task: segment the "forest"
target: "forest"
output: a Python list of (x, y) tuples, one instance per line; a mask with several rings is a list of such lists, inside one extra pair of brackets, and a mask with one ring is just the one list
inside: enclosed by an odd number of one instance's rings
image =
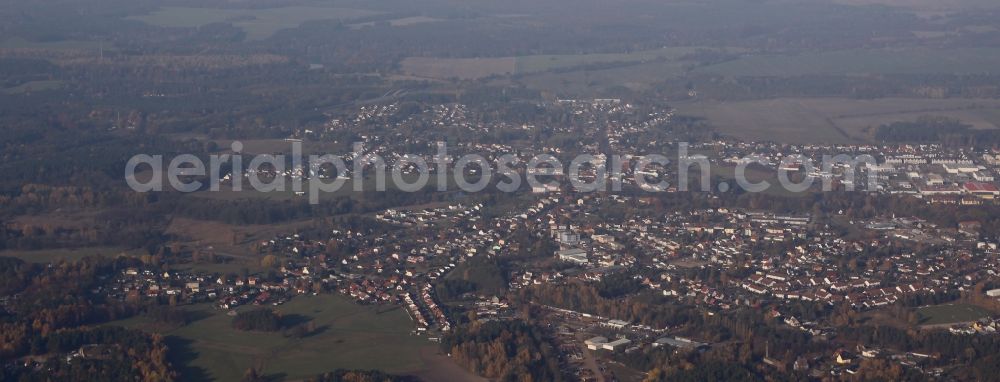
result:
[(563, 380), (559, 367), (557, 354), (540, 329), (522, 321), (492, 321), (484, 322), (474, 321), (442, 339), (441, 348), (450, 353), (459, 365), (477, 374), (485, 377), (502, 381), (558, 381)]

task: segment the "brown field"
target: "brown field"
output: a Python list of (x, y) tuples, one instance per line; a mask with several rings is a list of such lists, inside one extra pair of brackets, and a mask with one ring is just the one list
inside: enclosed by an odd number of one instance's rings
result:
[(444, 58), (410, 57), (402, 61), (401, 66), (404, 73), (415, 76), (422, 77), (445, 79), (455, 78), (462, 79), (472, 79), (483, 78), (498, 75), (505, 75), (514, 74), (516, 70), (516, 58), (512, 57), (496, 58), (462, 58), (458, 59)]
[(416, 376), (422, 380), (429, 381), (479, 382), (486, 382), (488, 380), (471, 373), (462, 368), (448, 357), (440, 352), (437, 346), (427, 346), (420, 349), (420, 357), (424, 365), (423, 370), (416, 371), (408, 373)]
[(685, 72), (687, 63), (683, 61), (657, 61), (596, 70), (576, 70), (558, 73), (548, 72), (527, 75), (516, 80), (530, 88), (546, 91), (550, 91), (560, 95), (575, 97), (606, 97), (610, 89), (621, 87), (639, 91), (647, 89), (653, 83), (677, 76)]
[(253, 9), (230, 9), (179, 7), (164, 7), (150, 14), (129, 16), (129, 19), (141, 21), (156, 26), (180, 28), (195, 28), (214, 23), (227, 22), (243, 29), (247, 34), (247, 39), (254, 40), (265, 39), (280, 30), (294, 28), (308, 21), (329, 20), (346, 20), (373, 15), (378, 12), (361, 9), (312, 6), (290, 6), (284, 7)]
[(174, 235), (183, 243), (199, 248), (211, 247), (227, 254), (236, 256), (244, 252), (247, 245), (259, 240), (269, 239), (278, 234), (284, 234), (307, 228), (314, 222), (310, 220), (268, 225), (251, 225), (239, 226), (218, 222), (206, 221), (184, 218), (174, 218), (165, 232), (170, 235)]
[(730, 102), (702, 101), (686, 102), (675, 104), (680, 114), (696, 116), (705, 118), (722, 133), (749, 140), (777, 139), (789, 143), (853, 143), (870, 141), (872, 131), (868, 128), (899, 121), (911, 121), (926, 115), (952, 117), (980, 129), (1000, 129), (1000, 100), (962, 99), (910, 99), (892, 98), (872, 100), (860, 100), (841, 98), (783, 98), (777, 99)]

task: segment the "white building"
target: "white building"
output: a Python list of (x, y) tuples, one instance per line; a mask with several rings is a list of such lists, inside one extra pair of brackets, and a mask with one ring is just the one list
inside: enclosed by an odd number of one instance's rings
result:
[(569, 248), (571, 249), (561, 250), (556, 252), (556, 257), (560, 260), (582, 265), (584, 264), (588, 264), (589, 262), (586, 251), (582, 249), (576, 248)]

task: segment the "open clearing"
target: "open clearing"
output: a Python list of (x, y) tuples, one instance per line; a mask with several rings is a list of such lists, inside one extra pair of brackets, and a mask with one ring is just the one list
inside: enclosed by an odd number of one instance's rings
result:
[[(414, 325), (400, 306), (360, 306), (340, 296), (332, 295), (300, 296), (277, 308), (285, 316), (303, 322), (313, 320), (318, 332), (302, 339), (286, 338), (280, 333), (243, 332), (231, 328), (232, 317), (206, 304), (184, 307), (195, 312), (199, 319), (186, 326), (160, 332), (168, 337), (181, 368), (184, 381), (210, 380), (238, 381), (247, 369), (255, 364), (262, 367), (265, 375), (281, 380), (300, 380), (339, 368), (356, 369), (373, 369), (400, 373), (421, 370), (425, 367), (421, 351), (432, 345), (426, 338), (411, 334)], [(151, 323), (141, 316), (113, 324), (156, 331)]]
[(38, 91), (57, 90), (62, 88), (64, 84), (60, 81), (32, 81), (16, 86), (8, 88), (0, 89), (4, 93), (11, 95), (32, 93)]
[(293, 221), (279, 224), (259, 225), (232, 225), (215, 221), (208, 221), (185, 218), (175, 217), (171, 221), (165, 233), (176, 237), (184, 243), (195, 247), (202, 248), (210, 246), (218, 250), (239, 251), (245, 250), (244, 246), (252, 242), (270, 239), (277, 235), (307, 229), (313, 224), (312, 220)]
[(586, 65), (614, 63), (618, 62), (625, 63), (631, 63), (653, 61), (678, 60), (686, 55), (691, 54), (703, 49), (694, 47), (677, 47), (627, 53), (589, 54), (569, 55), (537, 55), (516, 57), (516, 74), (533, 73), (581, 66)]
[(385, 24), (394, 27), (400, 27), (435, 22), (443, 21), (443, 19), (434, 18), (425, 16), (413, 16), (411, 17), (407, 17), (377, 22), (368, 22), (351, 24), (348, 26), (354, 29), (360, 29), (368, 27), (374, 27), (379, 24)]
[(852, 50), (812, 53), (793, 55), (760, 55), (748, 56), (735, 60), (699, 68), (696, 72), (720, 74), (730, 76), (772, 76), (783, 77), (803, 75), (896, 74), (915, 74), (938, 73), (967, 74), (996, 73), (1000, 70), (1000, 49), (989, 48), (934, 49), (920, 48), (895, 50)]
[(916, 309), (921, 325), (938, 325), (960, 323), (973, 321), (990, 316), (991, 313), (980, 307), (967, 304), (950, 304), (946, 305), (929, 306)]
[(490, 58), (444, 58), (410, 57), (403, 60), (400, 65), (404, 73), (420, 77), (444, 79), (456, 78), (461, 79), (470, 79), (483, 78), (498, 75), (508, 75), (516, 72), (516, 59), (512, 57)]
[(159, 10), (148, 15), (134, 16), (129, 17), (152, 25), (167, 27), (193, 28), (220, 22), (228, 22), (243, 29), (247, 34), (247, 39), (254, 40), (264, 39), (283, 29), (295, 28), (308, 21), (329, 20), (346, 20), (373, 15), (378, 13), (367, 10), (350, 8), (293, 6), (278, 8), (256, 9), (230, 9), (175, 7), (164, 7)]
[(861, 100), (842, 98), (781, 98), (777, 99), (730, 102), (705, 101), (683, 102), (674, 105), (680, 114), (705, 118), (721, 133), (748, 140), (773, 140), (779, 137), (782, 142), (795, 143), (846, 143), (869, 142), (872, 131), (868, 128), (899, 121), (912, 121), (927, 115), (952, 117), (980, 129), (1000, 129), (1000, 100), (970, 99), (913, 99), (891, 98), (872, 100)]
[[(404, 60), (401, 65), (403, 73), (421, 77), (444, 79), (450, 78), (471, 79), (502, 75), (517, 75), (539, 73), (563, 69), (569, 69), (588, 65), (609, 64), (641, 64), (645, 63), (673, 68), (677, 67), (674, 61), (679, 60), (686, 55), (707, 49), (695, 47), (676, 47), (624, 53), (536, 55), (513, 57), (481, 58), (443, 58), (411, 57)], [(606, 69), (591, 70), (591, 72), (599, 72)], [(642, 71), (648, 74), (649, 69)]]
[(560, 95), (571, 97), (593, 97), (600, 98), (615, 94), (614, 89), (622, 87), (638, 91), (648, 89), (652, 83), (683, 74), (687, 69), (688, 63), (681, 61), (657, 61), (596, 70), (577, 70), (562, 72), (547, 72), (523, 76), (515, 81), (533, 89), (553, 92)]

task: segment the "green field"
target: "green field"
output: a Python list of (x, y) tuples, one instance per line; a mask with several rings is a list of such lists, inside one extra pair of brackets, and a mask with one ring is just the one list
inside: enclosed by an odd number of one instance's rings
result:
[[(689, 47), (674, 47), (652, 50), (622, 53), (582, 54), (536, 55), (509, 57), (483, 58), (445, 58), (411, 57), (406, 59), (401, 63), (402, 71), (415, 76), (442, 79), (452, 78), (471, 79), (502, 75), (527, 75), (523, 82), (530, 84), (540, 83), (542, 85), (533, 87), (548, 88), (559, 86), (564, 82), (575, 82), (584, 81), (584, 86), (589, 83), (587, 76), (591, 74), (603, 85), (616, 84), (632, 81), (643, 84), (654, 77), (672, 76), (681, 72), (684, 66), (679, 62), (684, 56), (709, 48)], [(584, 71), (571, 69), (589, 65), (622, 63), (622, 67), (617, 67)], [(570, 70), (564, 73), (545, 73), (562, 69)]]
[(164, 7), (159, 10), (148, 15), (129, 17), (155, 26), (193, 28), (220, 22), (228, 22), (243, 29), (247, 34), (247, 38), (251, 40), (264, 39), (283, 29), (295, 28), (307, 21), (328, 20), (346, 20), (373, 15), (377, 13), (367, 10), (349, 8), (293, 6), (278, 8), (256, 9), (229, 9), (174, 7)]
[[(411, 17), (406, 17), (384, 21), (388, 26), (397, 27), (409, 26), (413, 25), (443, 21), (443, 19), (434, 18), (425, 16), (413, 16)], [(370, 27), (375, 27), (377, 23), (375, 22), (366, 22), (348, 25), (353, 29), (360, 29)]]
[(1000, 129), (1000, 118), (997, 111), (1000, 107), (1000, 101), (979, 99), (917, 99), (887, 98), (872, 100), (862, 100), (843, 98), (779, 98), (777, 99), (725, 102), (717, 101), (697, 101), (679, 102), (674, 104), (680, 114), (704, 118), (721, 133), (743, 139), (754, 140), (781, 138), (781, 142), (796, 143), (846, 143), (869, 142), (874, 128), (884, 124), (903, 121), (916, 121), (919, 117), (928, 115), (954, 118), (979, 129)]
[(522, 56), (516, 58), (516, 73), (521, 74), (542, 72), (588, 65), (620, 62), (625, 63), (632, 63), (650, 61), (662, 61), (677, 60), (688, 54), (694, 53), (705, 48), (687, 47), (673, 47), (660, 49), (626, 53), (547, 55), (540, 55)]
[(990, 312), (977, 306), (966, 304), (949, 304), (924, 307), (917, 309), (920, 325), (938, 325), (967, 322), (973, 321), (991, 316)]
[[(332, 295), (300, 296), (277, 308), (286, 317), (295, 317), (297, 321), (315, 320), (318, 333), (299, 339), (286, 338), (280, 333), (241, 332), (231, 328), (231, 317), (206, 304), (186, 307), (202, 317), (187, 326), (160, 332), (167, 337), (177, 365), (183, 373), (182, 380), (189, 381), (206, 380), (237, 381), (250, 366), (262, 367), (265, 375), (281, 380), (299, 380), (339, 368), (362, 369), (375, 369), (391, 372), (411, 372), (425, 368), (419, 351), (432, 345), (426, 338), (411, 334), (414, 326), (404, 310), (397, 306), (360, 306), (340, 296)], [(144, 318), (138, 317), (113, 324), (155, 331)]]
[(960, 74), (998, 73), (1000, 69), (1000, 49), (989, 48), (934, 49), (922, 48), (894, 50), (854, 50), (808, 53), (793, 55), (755, 55), (697, 69), (696, 72), (720, 74), (730, 76), (796, 76), (802, 75), (901, 74), (947, 73)]
[(0, 89), (2, 92), (10, 95), (23, 94), (39, 91), (54, 90), (61, 89), (64, 84), (60, 81), (30, 81), (14, 87)]

